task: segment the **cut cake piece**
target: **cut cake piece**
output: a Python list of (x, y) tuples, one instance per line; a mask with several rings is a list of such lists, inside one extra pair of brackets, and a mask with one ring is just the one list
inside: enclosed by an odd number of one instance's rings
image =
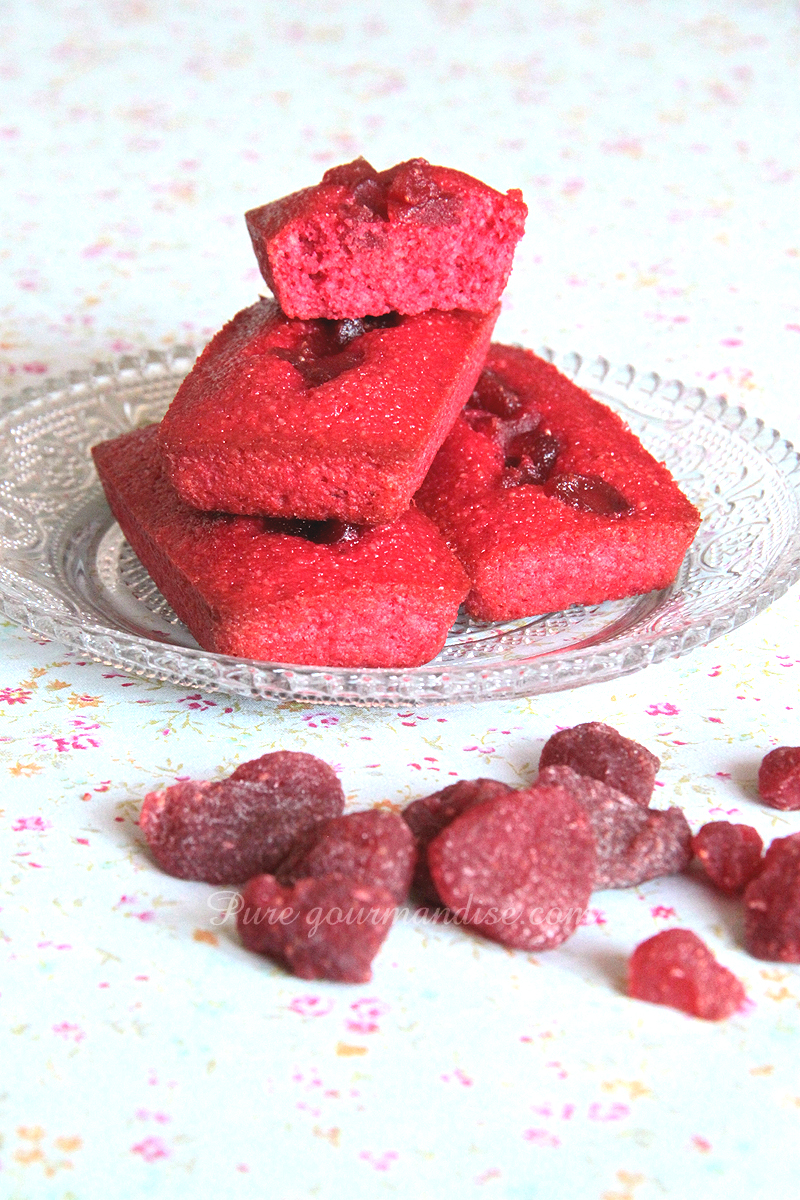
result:
[(478, 378), (498, 313), (441, 312), (340, 321), (296, 321), (286, 318), (275, 301), (263, 299), (236, 315), (210, 342), (179, 389), (160, 427), (159, 442), (172, 483), (186, 502), (204, 510), (374, 524), (390, 522), (407, 509), (413, 495)]
[(204, 649), (257, 660), (331, 666), (378, 667), (413, 666), (429, 661), (440, 649), (468, 587), (463, 571), (433, 525), (414, 506), (393, 524), (375, 529), (357, 529), (337, 523), (318, 524), (201, 513), (180, 500), (163, 472), (157, 444), (157, 426), (152, 425), (93, 447), (93, 456), (110, 506), (124, 534), (153, 580)]
[(517, 188), (504, 194), (463, 173), (415, 158), (378, 173), (364, 158), (327, 170), (321, 183), (247, 212), (246, 221), (261, 272), (287, 316), (306, 318), (343, 318), (396, 311), (407, 314), (454, 309), (489, 312), (499, 299), (510, 273), (515, 246), (523, 234), (527, 209)]
[(454, 426), (416, 497), (418, 505), (438, 526), (462, 562), (473, 586), (465, 606), (471, 615), (481, 620), (504, 620), (560, 610), (572, 604), (591, 604), (660, 589), (673, 581), (700, 522), (700, 515), (678, 487), (664, 465), (653, 459), (619, 417), (527, 349), (494, 344), (474, 395)]

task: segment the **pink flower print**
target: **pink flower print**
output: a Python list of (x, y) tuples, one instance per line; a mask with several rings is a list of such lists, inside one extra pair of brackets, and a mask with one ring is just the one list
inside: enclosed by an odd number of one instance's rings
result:
[(29, 816), (31, 817), (19, 818), (12, 827), (12, 831), (19, 832), (29, 830), (41, 832), (52, 827), (52, 823), (43, 819), (41, 816)]
[(669, 716), (678, 715), (680, 711), (676, 706), (669, 702), (665, 702), (660, 704), (653, 704), (645, 710), (646, 714), (654, 716), (657, 715), (665, 715)]
[(623, 1119), (630, 1114), (630, 1110), (628, 1106), (622, 1103), (617, 1102), (604, 1106), (597, 1101), (589, 1106), (588, 1115), (590, 1120), (599, 1121), (611, 1121)]
[(201, 693), (195, 693), (179, 699), (178, 703), (186, 703), (189, 709), (204, 712), (213, 707), (217, 707), (216, 702), (204, 698)]
[(335, 715), (322, 712), (305, 714), (302, 718), (306, 723), (309, 728), (327, 727), (336, 726), (339, 722), (339, 717)]
[(458, 1067), (452, 1073), (452, 1075), (444, 1074), (441, 1077), (442, 1081), (449, 1082), (453, 1079), (465, 1086), (469, 1087), (473, 1086), (474, 1080)]
[(490, 1168), (475, 1177), (475, 1183), (481, 1185), (501, 1176), (501, 1171), (497, 1168)]
[(47, 734), (34, 739), (34, 748), (45, 751), (54, 747), (59, 753), (65, 753), (71, 750), (82, 750), (101, 747), (101, 741), (92, 733), (101, 728), (99, 724), (82, 717), (77, 717), (70, 720), (69, 725), (73, 726), (72, 731), (63, 736)]
[(582, 918), (579, 924), (582, 926), (588, 926), (593, 925), (602, 926), (607, 923), (607, 919), (603, 911), (597, 908), (590, 908), (585, 910)]
[[(140, 904), (136, 895), (122, 895), (117, 904), (113, 907), (112, 911), (117, 911), (123, 908), (132, 908)], [(156, 919), (156, 913), (152, 910), (143, 910), (138, 912), (124, 912), (126, 917), (134, 917), (144, 922), (148, 922)], [(137, 976), (136, 979), (147, 979), (147, 976)]]
[(355, 1016), (346, 1020), (346, 1026), (350, 1031), (358, 1033), (368, 1033), (377, 1032), (379, 1028), (378, 1019), (388, 1012), (390, 1006), (378, 998), (363, 998), (352, 1003), (350, 1007)]
[(359, 1157), (363, 1160), (370, 1163), (376, 1170), (383, 1171), (388, 1170), (390, 1166), (398, 1157), (398, 1153), (393, 1150), (388, 1150), (379, 1155), (368, 1151), (361, 1151)]
[(4, 702), (10, 705), (19, 703), (20, 705), (25, 703), (32, 697), (32, 691), (19, 688), (14, 688), (6, 687), (0, 691), (0, 702)]
[(676, 916), (676, 911), (672, 906), (657, 905), (652, 907), (650, 911), (653, 918), (669, 919)]
[(291, 1000), (288, 1006), (291, 1011), (302, 1016), (324, 1016), (331, 1012), (334, 1003), (332, 999), (315, 995), (297, 995)]
[(523, 1132), (523, 1137), (534, 1144), (540, 1146), (553, 1148), (559, 1146), (561, 1143), (559, 1138), (548, 1131), (543, 1129), (529, 1129)]
[(150, 1163), (169, 1157), (170, 1152), (161, 1138), (150, 1136), (131, 1147), (131, 1153), (140, 1154), (144, 1161)]
[(76, 1043), (80, 1043), (86, 1036), (84, 1031), (77, 1025), (66, 1022), (63, 1022), (52, 1027), (53, 1032), (66, 1040), (70, 1040)]

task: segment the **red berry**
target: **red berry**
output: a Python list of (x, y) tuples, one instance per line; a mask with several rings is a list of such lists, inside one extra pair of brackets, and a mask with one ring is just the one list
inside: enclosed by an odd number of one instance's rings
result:
[(676, 807), (665, 810), (649, 809), (618, 790), (564, 766), (549, 766), (540, 773), (537, 784), (545, 786), (558, 785), (564, 787), (586, 812), (592, 825), (597, 845), (597, 866), (594, 889), (629, 887), (660, 876), (676, 873), (685, 869), (691, 860), (691, 830), (682, 811)]
[(163, 870), (177, 877), (216, 883), (239, 883), (265, 870), (273, 870), (286, 855), (297, 837), (314, 822), (341, 814), (345, 799), (339, 780), (329, 766), (314, 756), (299, 752), (281, 751), (239, 766), (230, 778), (219, 782), (184, 782), (146, 796), (138, 820), (154, 859)]
[(339, 874), (355, 884), (380, 885), (390, 892), (398, 903), (405, 899), (408, 893), (416, 856), (413, 835), (401, 816), (379, 809), (371, 809), (318, 822), (302, 835), (275, 873), (281, 884), (290, 885), (303, 878)]
[(640, 944), (634, 951), (629, 961), (628, 993), (631, 997), (676, 1008), (691, 1015), (710, 1020), (718, 1020), (729, 1016), (740, 1008), (746, 998), (742, 984), (728, 969), (719, 964), (702, 940), (689, 930), (671, 929), (659, 933)]
[(762, 761), (758, 776), (758, 786), (761, 797), (769, 806), (782, 810), (800, 810), (800, 747), (778, 747), (766, 755)]
[(692, 844), (693, 852), (702, 864), (710, 880), (720, 889), (730, 894), (741, 892), (745, 887), (761, 870), (763, 842), (755, 828), (742, 824), (734, 824), (724, 821), (706, 823), (694, 837)]
[(744, 894), (745, 910), (745, 945), (750, 953), (760, 959), (785, 962), (800, 962), (800, 833), (773, 840), (765, 855), (763, 869), (748, 885)]
[(617, 789), (646, 806), (653, 792), (655, 777), (661, 761), (642, 745), (624, 736), (612, 727), (599, 722), (589, 722), (556, 732), (544, 745), (540, 758), (540, 769), (552, 765), (567, 765), (578, 773), (592, 777)]
[(534, 787), (471, 806), (448, 825), (428, 846), (428, 863), (436, 891), (460, 921), (495, 941), (527, 950), (540, 950), (558, 945), (575, 931), (585, 914), (596, 871), (595, 840), (588, 817), (563, 788)]
[(413, 885), (416, 898), (423, 904), (438, 906), (441, 902), (430, 875), (427, 859), (427, 850), (430, 843), (450, 822), (473, 805), (513, 793), (515, 789), (499, 781), (481, 778), (470, 781), (462, 780), (431, 795), (412, 802), (401, 814), (414, 836), (418, 856), (413, 878)]
[(237, 916), (237, 925), (245, 947), (279, 961), (292, 973), (304, 979), (324, 979), (343, 982), (368, 982), (371, 978), (371, 963), (388, 933), (395, 910), (394, 898), (384, 887), (359, 884), (336, 875), (299, 880), (293, 887), (282, 887), (272, 875), (262, 874), (250, 880), (243, 890), (243, 904)]

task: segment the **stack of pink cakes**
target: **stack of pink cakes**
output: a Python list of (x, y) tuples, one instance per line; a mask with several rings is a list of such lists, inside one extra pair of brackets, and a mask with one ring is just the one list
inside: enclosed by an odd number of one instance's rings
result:
[(483, 366), (527, 210), (517, 190), (504, 195), (462, 173), (412, 160), (380, 174), (361, 159), (325, 173), (322, 183), (246, 214), (259, 265), (277, 300), (263, 299), (235, 316), (211, 341), (181, 386), (160, 426), (146, 427), (95, 447), (93, 454), (111, 509), (145, 568), (204, 649), (257, 660), (358, 667), (411, 667), (437, 655), (471, 583), (434, 523), (412, 502), (415, 493), (473, 391)]
[(501, 193), (459, 172), (415, 159), (380, 173), (359, 159), (326, 172), (321, 183), (247, 213), (246, 220), (259, 266), (274, 295), (240, 312), (213, 338), (178, 391), (162, 423), (95, 447), (93, 454), (113, 513), (144, 566), (203, 648), (250, 659), (330, 666), (411, 667), (428, 661), (440, 651), (460, 604), (477, 620), (506, 620), (666, 587), (674, 579), (701, 518), (665, 468), (648, 453), (618, 417), (528, 350), (489, 343), (527, 211), (518, 190)]

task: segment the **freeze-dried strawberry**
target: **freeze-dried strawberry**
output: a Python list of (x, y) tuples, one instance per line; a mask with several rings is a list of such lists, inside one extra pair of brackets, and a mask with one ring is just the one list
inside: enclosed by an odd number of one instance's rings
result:
[(710, 880), (720, 889), (730, 894), (741, 892), (745, 887), (761, 870), (763, 863), (762, 856), (763, 842), (755, 828), (742, 824), (735, 824), (725, 821), (705, 823), (694, 837), (692, 843), (693, 852), (702, 864)]
[(800, 747), (778, 747), (767, 754), (761, 762), (758, 777), (758, 786), (761, 797), (769, 806), (782, 810), (800, 810)]
[(239, 765), (230, 776), (231, 780), (257, 782), (272, 789), (275, 793), (289, 791), (296, 795), (325, 794), (331, 790), (341, 791), (341, 786), (335, 773), (330, 766), (316, 756), (303, 752), (283, 750), (269, 753)]
[(302, 879), (291, 887), (282, 887), (271, 874), (261, 874), (250, 880), (242, 891), (243, 904), (237, 916), (239, 933), (246, 948), (275, 959), (296, 975), (305, 979), (324, 979), (343, 982), (368, 982), (371, 978), (371, 963), (388, 933), (395, 911), (395, 900), (385, 888), (357, 883), (337, 875)]
[(578, 773), (589, 776), (615, 788), (647, 806), (653, 791), (655, 777), (661, 761), (642, 745), (624, 736), (612, 727), (599, 722), (589, 722), (556, 732), (544, 745), (540, 758), (540, 768), (553, 765), (567, 765)]
[(549, 766), (541, 771), (536, 784), (543, 786), (559, 785), (565, 788), (587, 813), (595, 835), (597, 850), (597, 870), (594, 883), (594, 889), (629, 887), (654, 878), (684, 870), (692, 859), (691, 830), (682, 811), (675, 807), (665, 810), (650, 809), (618, 790), (565, 766)]
[(402, 816), (413, 834), (418, 854), (413, 880), (415, 896), (423, 904), (438, 906), (441, 902), (431, 878), (427, 860), (427, 848), (431, 841), (456, 817), (474, 805), (512, 793), (516, 790), (504, 783), (490, 779), (479, 778), (474, 780), (462, 780), (428, 796), (412, 802), (404, 809)]
[(456, 817), (428, 846), (428, 864), (436, 891), (460, 922), (505, 945), (534, 951), (558, 945), (575, 931), (585, 913), (596, 871), (595, 839), (587, 815), (562, 787), (533, 787), (475, 805)]
[(770, 868), (781, 862), (785, 863), (796, 860), (800, 871), (800, 832), (780, 838), (773, 839), (766, 851), (764, 857), (762, 869)]
[(399, 903), (407, 897), (416, 858), (416, 850), (411, 832), (400, 816), (384, 810), (371, 809), (322, 821), (313, 826), (300, 837), (275, 873), (281, 885), (290, 885), (304, 878), (339, 874), (354, 883), (384, 886)]
[(239, 766), (230, 778), (220, 781), (186, 782), (146, 795), (138, 821), (157, 864), (166, 872), (178, 877), (215, 883), (240, 883), (264, 871), (275, 869), (300, 834), (319, 820), (340, 815), (344, 806), (343, 789), (331, 767), (315, 757), (301, 752), (280, 751)]
[(629, 961), (628, 992), (631, 997), (676, 1008), (689, 1014), (709, 1020), (718, 1020), (729, 1016), (741, 1007), (746, 998), (742, 984), (728, 969), (719, 964), (703, 941), (691, 931), (677, 928), (663, 931), (641, 943), (634, 951)]
[(772, 961), (800, 962), (800, 832), (784, 838), (775, 839), (766, 852), (763, 869), (747, 886), (744, 895), (746, 913), (745, 924), (745, 944), (748, 951), (755, 957)]

